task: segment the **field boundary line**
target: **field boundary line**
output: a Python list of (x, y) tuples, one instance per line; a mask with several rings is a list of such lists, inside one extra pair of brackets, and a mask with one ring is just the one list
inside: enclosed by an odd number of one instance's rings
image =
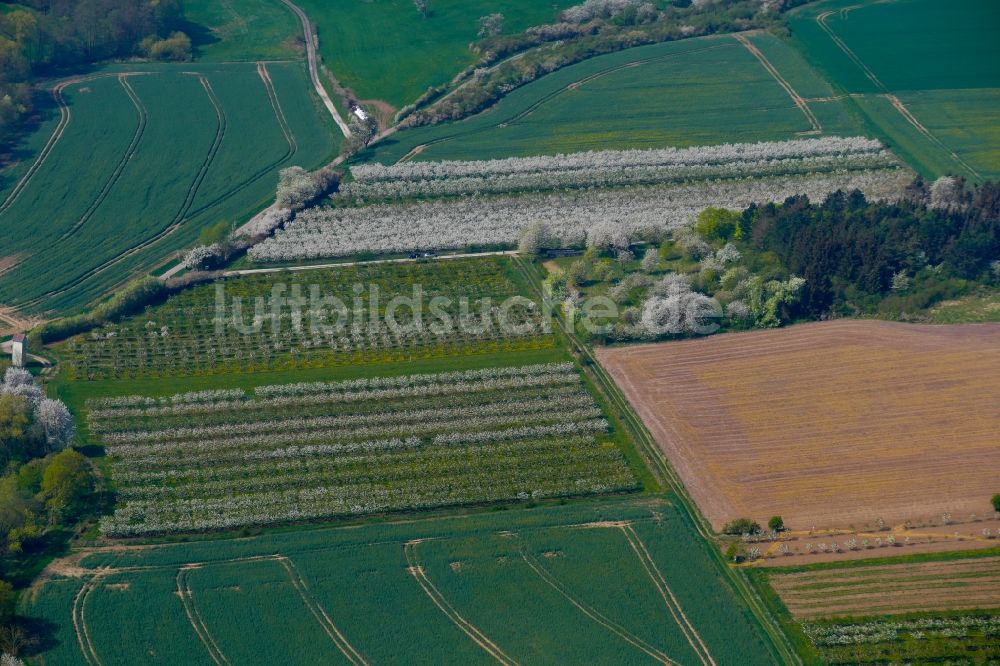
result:
[(949, 148), (935, 135), (920, 122), (895, 94), (887, 93), (884, 96), (890, 103), (904, 118), (910, 124), (920, 133), (937, 146), (949, 154), (952, 160), (957, 162), (965, 168), (977, 178), (981, 178), (981, 174), (955, 152)]
[(408, 566), (407, 570), (414, 578), (426, 594), (445, 616), (481, 648), (500, 663), (506, 666), (518, 664), (481, 631), (458, 613), (447, 599), (429, 579), (416, 557), (416, 546), (422, 540), (412, 540), (404, 543), (404, 553)]
[(94, 214), (107, 198), (112, 188), (116, 185), (125, 169), (136, 151), (144, 133), (148, 118), (148, 111), (127, 80), (130, 74), (118, 74), (119, 82), (137, 111), (138, 122), (134, 134), (121, 159), (102, 189), (88, 208), (72, 227), (61, 236), (57, 242), (62, 241), (76, 233)]
[(176, 576), (177, 593), (181, 600), (182, 605), (190, 623), (209, 655), (217, 665), (230, 664), (229, 660), (219, 647), (209, 630), (194, 601), (189, 582), (186, 575), (189, 570), (199, 568), (198, 564), (188, 564), (178, 568)]
[(682, 606), (676, 598), (665, 578), (638, 534), (630, 524), (627, 523), (619, 527), (652, 582), (658, 591), (673, 618), (692, 647), (698, 655), (703, 664), (716, 666), (716, 662), (697, 631), (684, 612)]
[(93, 645), (85, 620), (85, 605), (89, 596), (107, 573), (102, 571), (97, 571), (88, 581), (84, 582), (74, 599), (71, 614), (75, 632), (80, 649), (87, 663), (93, 666), (101, 666), (102, 663)]
[(615, 622), (608, 618), (592, 607), (568, 592), (558, 580), (531, 556), (527, 552), (522, 546), (520, 553), (522, 558), (535, 574), (589, 618), (607, 630), (645, 653), (660, 663), (679, 666), (679, 662), (672, 659), (662, 651), (653, 646)]
[[(225, 278), (286, 271), (293, 272), (332, 269), (346, 267), (398, 263), (411, 263), (428, 260), (426, 258), (398, 258), (394, 259), (387, 259), (351, 262), (332, 263), (311, 265), (301, 265), (281, 267), (252, 269), (243, 269), (223, 272), (221, 277)], [(431, 258), (435, 261), (493, 256), (511, 256), (518, 253), (513, 250), (508, 251), (498, 251), (478, 253), (465, 253), (449, 255), (441, 255)]]
[(319, 78), (317, 63), (318, 59), (318, 42), (308, 17), (304, 11), (290, 0), (279, 0), (285, 5), (291, 9), (298, 17), (301, 23), (306, 43), (307, 59), (307, 67), (315, 90), (324, 106), (330, 114), (345, 138), (349, 138), (352, 134), (348, 126), (340, 115)]
[(354, 665), (368, 666), (368, 663), (360, 653), (347, 639), (334, 623), (317, 599), (312, 597), (307, 584), (290, 558), (283, 556), (275, 558), (287, 572), (293, 587), (302, 599), (304, 604), (312, 614), (325, 632), (344, 656)]
[(804, 115), (812, 128), (810, 131), (797, 133), (801, 135), (822, 133), (822, 126), (808, 105), (807, 101), (803, 98), (770, 62), (757, 46), (753, 44), (747, 36), (743, 34), (736, 33), (732, 35), (750, 54), (754, 56), (777, 83), (781, 86)]

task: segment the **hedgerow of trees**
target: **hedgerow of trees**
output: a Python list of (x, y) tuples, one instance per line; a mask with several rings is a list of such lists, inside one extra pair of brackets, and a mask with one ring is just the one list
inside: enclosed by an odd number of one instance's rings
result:
[[(781, 29), (780, 12), (802, 2), (798, 0), (777, 0), (763, 3), (758, 0), (731, 0), (720, 2), (681, 0), (654, 3), (643, 0), (585, 0), (581, 4), (565, 9), (554, 23), (532, 27), (517, 34), (503, 34), (503, 16), (498, 14), (481, 17), (479, 25), (479, 41), (470, 46), (479, 59), (459, 76), (466, 83), (446, 97), (442, 97), (451, 87), (446, 85), (431, 88), (413, 104), (403, 108), (396, 117), (414, 126), (438, 123), (471, 115), (490, 106), (512, 90), (543, 75), (588, 58), (637, 46), (699, 36), (752, 29)], [(518, 59), (509, 59), (516, 54), (522, 54)]]

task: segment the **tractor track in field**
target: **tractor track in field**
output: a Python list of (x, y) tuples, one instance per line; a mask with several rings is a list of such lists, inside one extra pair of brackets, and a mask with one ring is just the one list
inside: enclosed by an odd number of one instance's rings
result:
[(74, 599), (71, 614), (74, 630), (81, 653), (89, 666), (101, 666), (101, 662), (92, 643), (85, 619), (85, 610), (86, 602), (90, 595), (107, 573), (99, 571), (83, 584)]
[(532, 556), (523, 547), (519, 550), (521, 557), (528, 566), (539, 578), (562, 596), (587, 617), (605, 629), (646, 654), (653, 659), (663, 664), (679, 666), (679, 662), (672, 659), (666, 654), (605, 616), (585, 602), (571, 594), (557, 578), (549, 572)]
[(107, 74), (80, 77), (61, 82), (52, 87), (50, 91), (59, 108), (60, 118), (52, 133), (33, 163), (11, 191), (0, 207), (0, 215), (14, 204), (37, 172), (45, 163), (55, 146), (61, 138), (72, 117), (72, 113), (63, 96), (63, 91), (67, 86), (113, 75)]
[(822, 126), (808, 105), (807, 101), (803, 98), (770, 62), (757, 46), (753, 44), (747, 36), (739, 33), (732, 35), (750, 54), (754, 56), (777, 83), (782, 87), (806, 118), (812, 129), (798, 134), (804, 135), (822, 133)]
[(619, 527), (652, 582), (657, 589), (673, 619), (701, 661), (706, 666), (716, 666), (716, 662), (694, 626), (688, 618), (645, 545), (629, 522)]
[(960, 165), (975, 177), (981, 180), (981, 174), (954, 151), (944, 144), (941, 140), (922, 124), (894, 93), (888, 88), (866, 64), (827, 23), (827, 19), (832, 15), (838, 13), (847, 13), (855, 9), (859, 9), (863, 5), (855, 5), (838, 10), (830, 10), (822, 12), (815, 17), (815, 21), (840, 50), (850, 59), (872, 83), (880, 93), (912, 127), (936, 147), (944, 151), (952, 160)]
[(283, 156), (262, 167), (253, 173), (239, 185), (187, 212), (186, 217), (191, 218), (222, 203), (238, 194), (269, 174), (276, 168), (287, 162), (298, 153), (299, 147), (294, 135), (280, 105), (280, 101), (269, 74), (266, 69), (267, 62), (262, 61), (257, 63), (258, 74), (261, 78), (267, 92), (271, 105), (280, 128), (285, 138), (288, 148)]
[(257, 71), (260, 78), (263, 83), (276, 118), (289, 146), (289, 151), (285, 159), (297, 153), (298, 147), (294, 134), (289, 125), (281, 107), (277, 93), (272, 80), (268, 71), (266, 63), (257, 62)]
[(192, 592), (187, 577), (187, 572), (192, 569), (199, 568), (198, 564), (183, 565), (177, 570), (176, 579), (177, 593), (183, 606), (188, 621), (211, 658), (219, 666), (230, 665), (231, 663), (216, 642), (209, 631), (194, 601)]
[(346, 638), (334, 623), (320, 603), (311, 595), (307, 584), (292, 561), (288, 557), (280, 556), (275, 558), (287, 572), (293, 587), (299, 595), (305, 605), (330, 639), (347, 660), (354, 666), (368, 666), (368, 663), (361, 654)]
[(423, 541), (418, 539), (409, 541), (404, 544), (404, 555), (408, 565), (408, 571), (414, 578), (428, 597), (442, 613), (477, 645), (497, 661), (505, 666), (515, 666), (519, 664), (509, 656), (480, 630), (459, 614), (445, 597), (429, 579), (416, 557), (416, 545)]
[(145, 131), (148, 118), (148, 110), (127, 80), (129, 74), (119, 74), (118, 80), (135, 108), (137, 113), (138, 122), (131, 141), (118, 164), (100, 192), (88, 208), (71, 228), (60, 237), (57, 242), (61, 242), (75, 234), (94, 214), (108, 196), (134, 155)]
[(105, 271), (133, 255), (150, 247), (177, 230), (186, 221), (185, 217), (218, 151), (226, 132), (227, 126), (226, 117), (221, 105), (206, 77), (199, 73), (190, 73), (198, 78), (217, 116), (217, 129), (215, 138), (195, 178), (189, 187), (184, 201), (172, 220), (160, 232), (122, 253), (77, 277), (57, 288), (44, 293), (20, 304), (20, 307), (34, 307), (48, 299), (62, 294), (91, 278)]

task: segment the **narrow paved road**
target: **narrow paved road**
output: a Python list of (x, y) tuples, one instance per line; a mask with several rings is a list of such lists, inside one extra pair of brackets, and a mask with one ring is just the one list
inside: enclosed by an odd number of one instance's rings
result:
[(318, 95), (345, 137), (349, 137), (351, 132), (348, 126), (340, 115), (320, 80), (318, 69), (317, 41), (308, 18), (303, 10), (289, 0), (280, 0), (287, 6), (299, 17), (303, 28), (306, 44), (308, 67), (311, 80)]

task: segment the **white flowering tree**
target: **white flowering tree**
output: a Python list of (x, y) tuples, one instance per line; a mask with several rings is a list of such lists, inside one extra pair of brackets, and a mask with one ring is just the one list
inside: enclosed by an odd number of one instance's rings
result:
[(685, 280), (673, 280), (664, 286), (662, 282), (652, 296), (644, 302), (641, 320), (642, 328), (651, 336), (690, 334), (710, 334), (719, 328), (716, 321), (721, 315), (721, 309), (717, 301), (702, 294), (692, 291)]
[(958, 210), (965, 206), (968, 200), (963, 181), (958, 178), (950, 176), (943, 176), (934, 181), (930, 189), (930, 207), (946, 210)]
[(601, 250), (623, 250), (628, 248), (630, 244), (630, 236), (628, 231), (623, 225), (607, 222), (603, 222), (594, 225), (587, 230), (587, 247), (592, 247)]
[(641, 262), (640, 266), (643, 271), (647, 273), (655, 272), (659, 268), (660, 260), (658, 250), (655, 248), (651, 248), (646, 251)]
[(11, 367), (6, 370), (2, 384), (0, 384), (0, 394), (5, 394), (19, 396), (25, 398), (29, 405), (34, 409), (44, 397), (42, 389), (35, 383), (32, 375), (24, 369)]
[(51, 450), (60, 450), (72, 444), (75, 439), (75, 427), (73, 419), (65, 404), (59, 400), (45, 398), (41, 400), (35, 409), (35, 418), (44, 431), (47, 443)]
[(3, 386), (12, 388), (17, 386), (28, 385), (34, 385), (34, 378), (29, 371), (22, 368), (10, 367), (6, 369), (3, 379)]
[(518, 242), (518, 253), (526, 255), (537, 255), (551, 240), (552, 236), (546, 223), (542, 221), (533, 221), (520, 231)]
[(193, 270), (200, 270), (213, 267), (219, 261), (223, 258), (223, 247), (218, 243), (212, 243), (214, 244), (198, 246), (190, 250), (185, 256), (182, 263), (186, 268)]

